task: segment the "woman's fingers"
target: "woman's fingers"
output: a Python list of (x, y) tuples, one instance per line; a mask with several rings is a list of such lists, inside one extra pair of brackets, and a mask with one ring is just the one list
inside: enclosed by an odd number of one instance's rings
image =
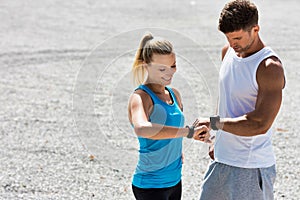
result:
[(199, 123), (199, 119), (196, 119), (193, 124), (194, 127), (197, 127)]
[(203, 125), (195, 128), (195, 133), (193, 138), (196, 140), (204, 141), (208, 140), (210, 136), (209, 132), (209, 128), (208, 130), (207, 126)]

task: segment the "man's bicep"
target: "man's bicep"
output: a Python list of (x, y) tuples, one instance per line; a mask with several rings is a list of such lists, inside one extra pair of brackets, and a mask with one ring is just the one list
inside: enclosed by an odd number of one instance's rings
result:
[(261, 66), (258, 72), (257, 80), (259, 85), (259, 87), (256, 105), (256, 110), (255, 108), (256, 113), (261, 119), (262, 120), (269, 125), (270, 127), (273, 122), (280, 108), (280, 107), (282, 100), (282, 89), (284, 85), (284, 76), (283, 71), (281, 66), (275, 65), (271, 65), (267, 67)]
[(270, 90), (264, 91), (259, 93), (257, 98), (256, 109), (255, 108), (256, 114), (257, 116), (270, 125), (272, 124), (280, 108), (280, 107), (282, 100), (282, 91), (281, 89), (279, 90)]

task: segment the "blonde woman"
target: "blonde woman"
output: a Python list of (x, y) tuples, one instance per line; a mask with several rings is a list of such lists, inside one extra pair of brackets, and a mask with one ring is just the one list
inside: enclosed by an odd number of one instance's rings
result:
[(171, 84), (173, 76), (177, 69), (175, 52), (171, 43), (164, 39), (154, 37), (150, 33), (143, 36), (137, 51), (132, 71), (135, 80), (139, 85), (130, 98), (128, 109), (128, 116), (131, 123), (138, 138), (140, 147), (139, 152), (139, 160), (133, 177), (132, 186), (133, 192), (137, 200), (154, 200), (169, 200), (167, 199), (177, 200), (181, 199), (182, 140), (182, 136), (202, 141), (207, 141), (209, 137), (208, 129), (205, 125), (197, 127), (189, 126), (184, 127), (184, 122), (183, 107), (180, 94), (176, 89), (166, 86)]

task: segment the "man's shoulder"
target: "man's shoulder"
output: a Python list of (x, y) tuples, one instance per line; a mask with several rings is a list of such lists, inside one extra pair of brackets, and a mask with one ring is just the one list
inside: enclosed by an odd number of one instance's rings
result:
[(227, 44), (223, 46), (225, 47), (222, 48), (222, 60), (223, 60), (230, 46), (231, 45)]
[(267, 68), (271, 70), (271, 69), (274, 70), (281, 70), (279, 71), (283, 70), (283, 67), (281, 62), (279, 58), (274, 55), (275, 56), (271, 56), (266, 58), (260, 62), (259, 67), (259, 68), (263, 68), (263, 69)]
[(267, 67), (277, 67), (282, 68), (282, 64), (279, 58), (275, 56), (271, 56), (267, 58), (264, 60), (264, 66)]
[(270, 84), (274, 84), (274, 82), (280, 83), (281, 87), (284, 88), (285, 82), (284, 74), (284, 70), (281, 62), (279, 58), (275, 56), (270, 56), (262, 61), (259, 66), (257, 72), (257, 76), (258, 80), (262, 80), (265, 82), (270, 82)]

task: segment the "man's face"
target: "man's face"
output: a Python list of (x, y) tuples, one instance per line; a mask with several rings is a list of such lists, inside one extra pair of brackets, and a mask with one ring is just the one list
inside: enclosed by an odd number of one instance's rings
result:
[(249, 30), (245, 31), (246, 30), (241, 30), (228, 33), (225, 34), (228, 41), (230, 45), (230, 47), (232, 47), (236, 53), (242, 53), (246, 52), (251, 48), (253, 43), (254, 43), (256, 33), (253, 27)]

